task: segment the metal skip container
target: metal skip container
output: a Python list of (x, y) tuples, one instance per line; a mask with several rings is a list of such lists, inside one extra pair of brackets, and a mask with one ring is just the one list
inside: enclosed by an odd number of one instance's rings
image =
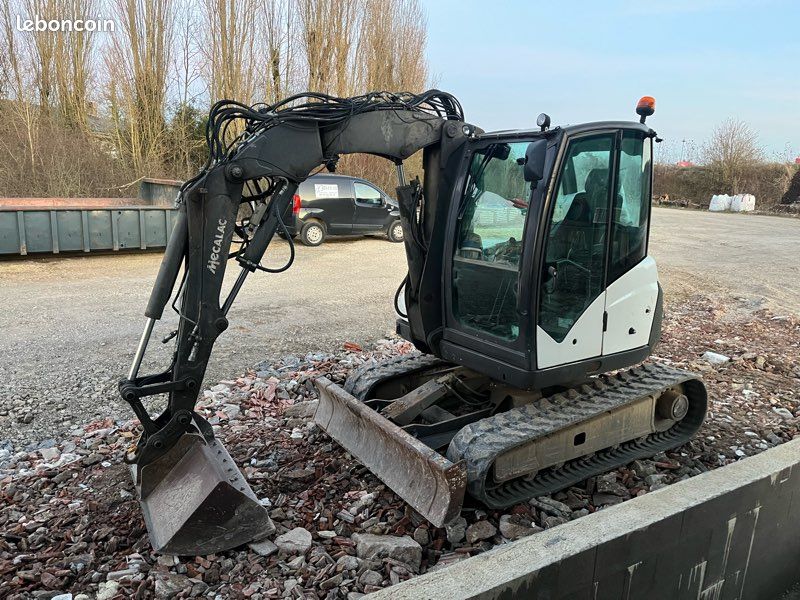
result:
[(79, 253), (162, 249), (167, 245), (177, 213), (174, 207), (174, 200), (180, 185), (178, 181), (145, 178), (140, 183), (139, 196), (134, 198), (0, 198), (0, 258), (44, 254)]

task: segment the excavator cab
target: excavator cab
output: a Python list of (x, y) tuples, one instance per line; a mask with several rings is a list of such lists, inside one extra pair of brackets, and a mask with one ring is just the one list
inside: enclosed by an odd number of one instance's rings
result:
[[(441, 260), (445, 287), (442, 310), (445, 319), (438, 344), (442, 357), (479, 370), (522, 388), (581, 380), (587, 375), (641, 362), (659, 336), (661, 307), (656, 265), (647, 255), (653, 131), (639, 123), (594, 123), (551, 131), (477, 135), (464, 149), (465, 181), (453, 189), (449, 228), (442, 228), (444, 255)], [(531, 147), (546, 143), (537, 180), (525, 176)], [(420, 337), (412, 325), (401, 321), (397, 329), (412, 341), (431, 340), (431, 331), (423, 331)], [(569, 364), (569, 376), (557, 370)]]
[[(694, 375), (657, 364), (607, 374), (643, 362), (659, 337), (662, 303), (655, 262), (647, 254), (654, 131), (644, 124), (655, 102), (646, 98), (639, 103), (640, 122), (606, 122), (550, 128), (547, 115), (539, 117), (539, 129), (488, 133), (466, 122), (459, 102), (451, 95), (434, 89), (421, 94), (377, 92), (348, 99), (304, 93), (263, 108), (223, 100), (212, 107), (208, 121), (209, 162), (180, 192), (176, 223), (145, 313), (147, 322), (129, 372), (118, 388), (141, 422), (143, 433), (128, 457), (154, 547), (164, 553), (195, 554), (231, 548), (275, 530), (268, 515), (195, 405), (215, 340), (228, 328), (228, 312), (250, 273), (286, 271), (294, 258), (278, 270), (260, 264), (276, 232), (292, 242), (282, 216), (288, 212), (299, 184), (321, 166), (333, 171), (341, 154), (364, 153), (390, 159), (398, 168), (397, 196), (408, 270), (395, 298), (398, 334), (413, 343), (419, 352), (356, 369), (341, 387), (322, 377), (315, 381), (320, 399), (314, 420), (433, 525), (441, 526), (458, 515), (466, 492), (489, 507), (503, 507), (566, 487), (623, 463), (679, 445), (697, 430), (705, 414), (705, 388)], [(159, 374), (138, 373), (154, 327), (168, 305), (179, 314), (179, 328), (166, 339), (175, 345), (171, 364)], [(402, 161), (421, 150), (424, 179), (407, 182)], [(152, 415), (143, 401), (160, 393), (168, 396), (167, 409)], [(229, 263), (240, 269), (223, 297), (223, 279)]]

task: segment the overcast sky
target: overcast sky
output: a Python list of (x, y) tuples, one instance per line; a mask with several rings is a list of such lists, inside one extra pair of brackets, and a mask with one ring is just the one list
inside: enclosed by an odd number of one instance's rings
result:
[(455, 94), (463, 103), (468, 120), (488, 130), (533, 126), (540, 111), (549, 113), (554, 124), (635, 117), (634, 108), (639, 96), (652, 94), (657, 100), (656, 114), (648, 121), (666, 141), (661, 147), (677, 160), (684, 144), (691, 159), (691, 142), (699, 149), (717, 123), (731, 116), (745, 121), (756, 130), (769, 158), (790, 158), (800, 153), (800, 1), (674, 0), (670, 2), (598, 0), (594, 2), (509, 0), (425, 0), (429, 31), (428, 52), (432, 78), (437, 87)]

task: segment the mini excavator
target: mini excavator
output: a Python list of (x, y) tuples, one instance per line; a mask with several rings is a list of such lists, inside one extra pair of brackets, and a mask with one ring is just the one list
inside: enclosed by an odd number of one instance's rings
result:
[[(193, 555), (221, 551), (270, 534), (275, 528), (236, 465), (195, 406), (215, 339), (228, 328), (228, 312), (250, 273), (285, 271), (295, 257), (286, 223), (298, 185), (317, 169), (335, 170), (340, 155), (362, 153), (383, 157), (397, 165), (398, 198), (408, 270), (395, 296), (396, 331), (419, 351), (355, 369), (342, 388), (322, 376), (315, 382), (320, 396), (314, 421), (435, 527), (458, 517), (466, 494), (489, 508), (500, 508), (561, 489), (618, 466), (683, 444), (699, 429), (706, 412), (706, 387), (694, 374), (646, 361), (659, 338), (664, 303), (655, 262), (648, 254), (654, 132), (646, 123), (656, 104), (649, 96), (637, 103), (638, 121), (613, 121), (554, 127), (543, 113), (533, 129), (487, 132), (465, 121), (460, 103), (450, 94), (435, 90), (419, 94), (378, 92), (346, 99), (308, 92), (262, 107), (221, 100), (211, 108), (207, 127), (208, 161), (198, 175), (183, 185), (177, 201), (178, 216), (145, 312), (146, 324), (129, 373), (118, 388), (141, 422), (142, 434), (128, 458), (153, 546), (159, 553)], [(143, 376), (139, 372), (153, 329), (170, 303), (179, 316), (171, 364), (163, 372)], [(261, 261), (276, 232), (289, 240), (291, 257), (285, 266), (272, 270)], [(424, 176), (407, 182), (403, 162), (421, 150)], [(144, 405), (144, 398), (168, 394), (167, 408), (155, 417)], [(223, 278), (229, 264), (240, 270), (222, 298)]]

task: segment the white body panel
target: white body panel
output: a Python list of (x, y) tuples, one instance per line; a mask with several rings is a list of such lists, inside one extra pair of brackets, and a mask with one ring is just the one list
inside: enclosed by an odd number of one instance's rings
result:
[(658, 274), (655, 260), (648, 256), (624, 275), (612, 283), (606, 290), (607, 329), (603, 338), (603, 355), (611, 354), (643, 346), (648, 343), (654, 317), (658, 294)]
[(602, 329), (605, 304), (605, 294), (601, 293), (580, 316), (561, 343), (556, 342), (547, 332), (537, 325), (536, 347), (537, 357), (537, 365), (539, 369), (560, 365), (594, 357), (601, 355), (602, 349), (603, 333)]
[[(611, 284), (607, 290), (596, 298), (578, 319), (562, 342), (558, 343), (542, 328), (537, 326), (537, 367), (541, 369), (570, 363), (641, 347), (648, 343), (658, 295), (658, 278), (655, 260), (648, 256), (636, 266)], [(607, 312), (607, 332), (603, 332), (603, 312)]]

